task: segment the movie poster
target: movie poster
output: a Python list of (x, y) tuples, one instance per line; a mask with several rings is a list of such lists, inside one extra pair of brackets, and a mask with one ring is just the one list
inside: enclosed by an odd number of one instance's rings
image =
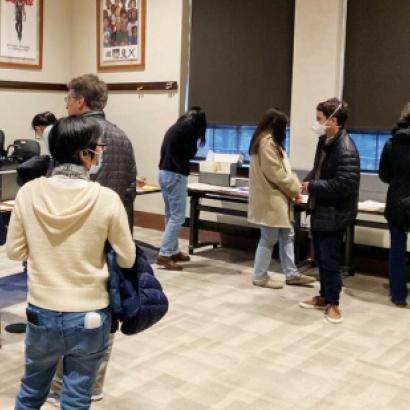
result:
[(20, 65), (37, 66), (41, 65), (41, 51), (42, 7), (41, 0), (0, 0), (0, 65)]
[(100, 70), (109, 69), (128, 69), (132, 67), (143, 67), (144, 63), (145, 10), (145, 0), (97, 0), (98, 31), (99, 35), (98, 43), (99, 43), (98, 67)]

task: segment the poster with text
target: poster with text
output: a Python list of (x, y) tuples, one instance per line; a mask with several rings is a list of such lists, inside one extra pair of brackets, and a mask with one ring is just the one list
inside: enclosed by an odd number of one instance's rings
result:
[(0, 66), (7, 66), (25, 68), (41, 68), (42, 64), (42, 0), (0, 0)]
[(144, 68), (145, 48), (145, 16), (146, 4), (145, 0), (97, 0), (97, 66), (99, 71), (110, 70), (128, 70), (138, 68)]

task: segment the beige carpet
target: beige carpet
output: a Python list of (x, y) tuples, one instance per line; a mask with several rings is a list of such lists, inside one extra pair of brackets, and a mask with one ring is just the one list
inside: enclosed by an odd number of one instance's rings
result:
[[(341, 304), (345, 319), (342, 325), (331, 325), (324, 320), (321, 312), (300, 309), (297, 302), (315, 294), (318, 288), (287, 287), (282, 290), (270, 290), (253, 287), (250, 282), (253, 255), (245, 252), (225, 249), (206, 249), (198, 251), (182, 273), (155, 269), (170, 300), (170, 311), (163, 321), (141, 335), (129, 337), (117, 334), (105, 386), (105, 399), (93, 405), (92, 409), (119, 410), (198, 410), (329, 409), (408, 410), (410, 406), (410, 318), (409, 309), (398, 309), (389, 304), (385, 279), (360, 275), (346, 279)], [(0, 410), (11, 410), (23, 368), (23, 336), (7, 334), (2, 330), (3, 347), (0, 351)], [(24, 302), (2, 310), (2, 325), (24, 318)], [(160, 244), (161, 232), (138, 228), (135, 232), (136, 238), (155, 245)], [(20, 265), (5, 260), (4, 249), (0, 248), (0, 276), (15, 273)], [(272, 269), (280, 269), (274, 263)], [(43, 409), (53, 408), (46, 404)], [(284, 279), (279, 273), (275, 277)]]

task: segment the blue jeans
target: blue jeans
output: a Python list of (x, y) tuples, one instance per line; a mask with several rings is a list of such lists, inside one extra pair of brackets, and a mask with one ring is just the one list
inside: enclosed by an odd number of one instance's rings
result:
[(312, 235), (315, 259), (319, 268), (320, 286), (320, 296), (325, 299), (326, 304), (339, 305), (340, 294), (342, 286), (342, 282), (339, 270), (339, 255), (342, 244), (343, 236), (343, 231), (332, 231), (328, 232), (312, 231)]
[(179, 249), (178, 242), (178, 238), (181, 228), (181, 227), (185, 220), (187, 196), (187, 176), (169, 171), (161, 170), (159, 174), (159, 182), (165, 205), (165, 229), (160, 248), (159, 255), (169, 257), (178, 253)]
[(37, 307), (29, 304), (27, 308), (27, 316), (28, 322), (25, 343), (25, 373), (21, 381), (21, 385), (16, 399), (15, 410), (29, 410), (40, 409), (47, 397), (54, 374), (59, 360), (63, 357), (63, 385), (61, 393), (61, 410), (86, 410), (90, 408), (92, 390), (98, 369), (108, 345), (108, 340), (111, 324), (111, 316), (108, 308), (97, 310), (101, 318), (101, 326), (94, 329), (84, 329), (84, 318), (87, 312), (69, 313), (58, 312)]
[(389, 255), (389, 269), (390, 291), (392, 302), (398, 304), (405, 304), (408, 294), (407, 286), (406, 267), (407, 233), (393, 225), (389, 223), (390, 237), (390, 242), (391, 240)]
[(294, 260), (294, 232), (293, 228), (277, 228), (264, 226), (260, 226), (260, 238), (256, 252), (255, 257), (254, 273), (253, 275), (254, 279), (258, 280), (266, 278), (268, 269), (271, 261), (273, 248), (277, 241), (279, 241), (279, 254), (283, 272), (286, 276), (286, 279), (290, 279), (299, 276)]

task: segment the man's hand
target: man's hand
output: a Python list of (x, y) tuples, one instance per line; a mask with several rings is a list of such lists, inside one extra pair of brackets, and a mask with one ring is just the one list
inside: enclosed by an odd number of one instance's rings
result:
[(298, 204), (302, 203), (302, 196), (303, 195), (299, 194), (292, 199), (292, 201), (296, 204)]
[(309, 188), (309, 182), (307, 181), (305, 182), (303, 182), (302, 185), (301, 189), (301, 193), (305, 195), (308, 195), (309, 193), (308, 186)]

